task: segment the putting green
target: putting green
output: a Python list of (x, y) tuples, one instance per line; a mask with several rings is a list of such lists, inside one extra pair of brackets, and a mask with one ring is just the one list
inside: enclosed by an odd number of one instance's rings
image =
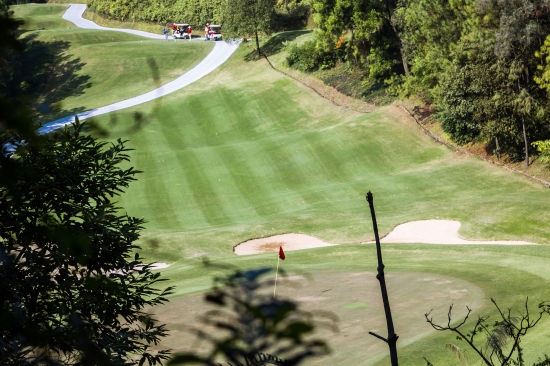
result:
[[(331, 313), (338, 320), (334, 323), (338, 330), (320, 328), (314, 336), (325, 339), (333, 351), (330, 355), (318, 360), (308, 360), (307, 365), (372, 365), (387, 356), (387, 345), (367, 333), (371, 331), (383, 336), (387, 335), (383, 306), (381, 301), (379, 284), (373, 272), (318, 272), (314, 274), (295, 275), (279, 278), (277, 288), (277, 296), (293, 299), (299, 303), (300, 309), (314, 314), (320, 310)], [(454, 314), (458, 317), (465, 315), (466, 305), (479, 309), (486, 300), (482, 291), (473, 284), (456, 278), (426, 273), (399, 273), (386, 276), (395, 329), (400, 337), (400, 348), (410, 344), (421, 338), (433, 335), (433, 330), (427, 326), (424, 316), (430, 309), (427, 304), (437, 310), (433, 314), (436, 319), (446, 320), (448, 304), (454, 304), (456, 310)], [(171, 334), (163, 345), (177, 351), (205, 352), (208, 346), (206, 342), (197, 340), (190, 332), (190, 328), (201, 328), (205, 326), (197, 319), (213, 307), (203, 301), (202, 295), (194, 295), (174, 299), (167, 304), (156, 309), (158, 319), (170, 324)], [(317, 319), (321, 322), (327, 322), (327, 317), (317, 313)]]

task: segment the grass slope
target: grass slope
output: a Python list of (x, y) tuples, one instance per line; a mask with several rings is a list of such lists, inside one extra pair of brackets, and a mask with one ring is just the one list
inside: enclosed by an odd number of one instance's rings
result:
[[(340, 317), (339, 334), (325, 334), (334, 349), (332, 356), (314, 363), (321, 365), (388, 365), (386, 346), (366, 333), (371, 330), (385, 335), (379, 295), (374, 277), (376, 257), (373, 246), (357, 244), (373, 237), (365, 192), (373, 190), (381, 234), (404, 221), (433, 218), (457, 219), (463, 222), (462, 236), (477, 239), (520, 239), (549, 244), (548, 190), (523, 177), (452, 152), (430, 141), (395, 107), (383, 108), (373, 113), (359, 113), (330, 104), (305, 87), (270, 69), (264, 61), (248, 62), (242, 61), (252, 50), (244, 43), (233, 57), (218, 70), (172, 96), (95, 120), (111, 130), (111, 136), (128, 138), (133, 148), (132, 165), (145, 172), (119, 201), (129, 214), (148, 219), (142, 243), (147, 258), (172, 264), (164, 273), (177, 288), (170, 304), (156, 312), (174, 331), (166, 343), (177, 349), (188, 344), (188, 331), (201, 311), (200, 293), (210, 286), (212, 277), (225, 271), (202, 266), (203, 257), (241, 269), (275, 265), (274, 254), (234, 257), (231, 247), (249, 238), (285, 232), (301, 232), (346, 245), (288, 253), (284, 266), (287, 273), (312, 279), (297, 292), (290, 285), (281, 287), (281, 293), (301, 302), (306, 310), (328, 310)], [(432, 308), (444, 318), (448, 305), (455, 303), (457, 310), (471, 304), (477, 314), (494, 312), (487, 299), (494, 297), (505, 307), (519, 307), (528, 295), (534, 303), (549, 298), (550, 246), (450, 246), (409, 244), (383, 246), (386, 270), (402, 365), (422, 365), (424, 355), (437, 365), (457, 364), (456, 357), (446, 351), (445, 344), (457, 342), (451, 335), (434, 333), (424, 322), (423, 314)], [(546, 323), (537, 330), (538, 338), (528, 338), (528, 360), (534, 360), (550, 330)], [(124, 48), (134, 37), (109, 35)], [(127, 68), (113, 70), (117, 78), (132, 80)], [(100, 54), (116, 60), (114, 42)], [(132, 129), (136, 111), (144, 117), (140, 129)], [(146, 61), (132, 73), (151, 74)], [(96, 99), (116, 97), (98, 92), (88, 103), (99, 103)], [(146, 42), (139, 46), (142, 54), (155, 47)], [(70, 52), (83, 52), (84, 44), (71, 45)], [(53, 29), (51, 37), (65, 37), (65, 31)], [(97, 84), (109, 94), (106, 82)], [(92, 80), (101, 76), (89, 69)], [(88, 52), (87, 57), (94, 60), (95, 52)], [(467, 360), (461, 364), (477, 364)]]
[[(199, 299), (183, 295), (206, 289), (216, 271), (200, 266), (202, 256), (243, 268), (274, 264), (273, 255), (234, 258), (231, 247), (245, 239), (284, 232), (298, 232), (311, 234), (336, 243), (356, 243), (373, 238), (364, 195), (368, 189), (374, 192), (381, 234), (404, 221), (432, 218), (449, 218), (463, 221), (463, 236), (478, 239), (522, 239), (548, 244), (547, 189), (523, 177), (452, 152), (430, 141), (396, 108), (389, 107), (365, 115), (332, 105), (302, 86), (269, 69), (264, 62), (241, 62), (248, 50), (245, 45), (232, 60), (219, 71), (178, 94), (164, 99), (161, 105), (143, 106), (147, 120), (145, 128), (129, 137), (135, 148), (133, 163), (145, 172), (139, 181), (130, 188), (123, 202), (129, 213), (143, 215), (149, 220), (143, 243), (151, 258), (172, 263), (166, 274), (178, 288), (166, 319), (180, 331), (192, 320), (184, 316)], [(504, 247), (395, 245), (384, 248), (390, 275), (398, 271), (396, 282), (389, 284), (398, 322), (402, 365), (423, 365), (423, 355), (442, 364), (455, 357), (445, 350), (445, 344), (454, 341), (451, 335), (434, 334), (424, 321), (423, 314), (433, 307), (445, 313), (450, 303), (461, 309), (468, 304), (479, 312), (494, 312), (487, 301), (492, 295), (506, 306), (520, 306), (527, 295), (536, 301), (548, 298), (548, 270), (541, 271), (549, 254), (548, 247)], [(285, 265), (290, 273), (307, 273), (317, 280), (339, 269), (339, 279), (350, 294), (355, 294), (355, 285), (349, 284), (348, 274), (376, 269), (372, 247), (342, 246), (292, 254)], [(351, 332), (331, 337), (335, 353), (318, 364), (387, 364), (385, 347), (367, 335), (363, 327), (354, 327)], [(379, 302), (378, 292), (343, 297), (343, 305), (322, 300), (303, 303), (309, 309), (331, 310), (340, 317), (344, 328), (358, 322), (353, 304), (364, 302), (369, 309)], [(322, 282), (308, 286), (312, 297), (319, 297), (325, 288)], [(187, 344), (178, 330), (169, 345)], [(430, 273), (434, 280), (422, 283), (422, 273)], [(120, 114), (119, 119), (131, 123), (129, 112)], [(447, 283), (446, 291), (430, 284)], [(368, 326), (371, 313), (363, 318)], [(414, 297), (423, 290), (423, 297)], [(466, 295), (457, 299), (455, 293)]]

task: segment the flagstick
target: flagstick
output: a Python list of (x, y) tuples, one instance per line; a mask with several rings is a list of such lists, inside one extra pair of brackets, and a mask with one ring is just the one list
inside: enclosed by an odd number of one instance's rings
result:
[(274, 287), (273, 297), (275, 298), (276, 296), (277, 281), (278, 277), (278, 272), (280, 260), (280, 257), (278, 256), (276, 271)]

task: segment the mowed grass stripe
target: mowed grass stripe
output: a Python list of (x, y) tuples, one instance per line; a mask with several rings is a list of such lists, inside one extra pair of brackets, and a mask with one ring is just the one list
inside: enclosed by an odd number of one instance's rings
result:
[[(284, 212), (284, 208), (280, 204), (280, 198), (278, 194), (279, 189), (273, 189), (273, 185), (269, 185), (262, 182), (271, 182), (275, 183), (268, 172), (270, 170), (267, 157), (263, 154), (261, 149), (258, 149), (258, 145), (253, 143), (243, 143), (238, 146), (234, 144), (225, 146), (220, 151), (226, 162), (226, 167), (230, 175), (234, 185), (238, 190), (240, 194), (238, 201), (250, 208), (258, 216), (262, 218), (262, 221), (267, 218), (278, 215), (280, 212)], [(253, 218), (240, 216), (238, 219), (244, 223), (250, 223)]]
[[(177, 213), (183, 216), (179, 227), (183, 230), (216, 226), (231, 223), (229, 216), (225, 211), (223, 202), (223, 196), (215, 187), (219, 184), (220, 176), (216, 169), (221, 163), (217, 157), (216, 152), (208, 148), (189, 147), (189, 132), (197, 129), (197, 124), (187, 119), (182, 119), (182, 114), (177, 112), (172, 106), (160, 109), (156, 115), (155, 133), (149, 134), (154, 137), (151, 144), (158, 146), (155, 154), (171, 157), (170, 161), (163, 161), (158, 169), (166, 172), (177, 180), (172, 182), (171, 190), (178, 192), (175, 202), (178, 206)], [(159, 222), (155, 217), (158, 227), (164, 227), (164, 223)]]
[(254, 141), (263, 135), (257, 131), (260, 123), (253, 113), (251, 114), (248, 109), (239, 107), (244, 105), (244, 97), (238, 92), (226, 89), (208, 91), (199, 96), (194, 95), (186, 98), (182, 105), (182, 109), (179, 114), (181, 115), (182, 121), (190, 130), (188, 132), (188, 143), (192, 146), (200, 147), (205, 146), (214, 146), (228, 143), (237, 143), (240, 141)]
[(190, 193), (198, 204), (201, 212), (209, 226), (215, 227), (220, 226), (229, 225), (233, 222), (232, 215), (227, 209), (228, 198), (223, 186), (224, 175), (222, 174), (223, 166), (223, 162), (219, 160), (219, 155), (215, 150), (207, 149), (188, 149), (180, 155), (180, 166), (188, 182)]
[[(181, 180), (181, 176), (177, 170), (178, 165), (177, 152), (168, 150), (162, 145), (162, 136), (157, 124), (153, 123), (147, 127), (147, 133), (136, 134), (129, 145), (138, 147), (134, 154), (136, 168), (144, 171), (128, 192), (132, 198), (128, 202), (133, 205), (141, 205), (145, 202), (147, 206), (141, 209), (147, 213), (153, 213), (146, 215), (153, 229), (172, 229), (182, 227), (182, 217), (181, 205), (183, 198), (181, 192), (184, 184)], [(139, 200), (136, 195), (146, 198), (144, 202)]]
[[(172, 108), (162, 109), (162, 113), (158, 115), (159, 119), (159, 128), (166, 143), (158, 148), (178, 153), (178, 175), (184, 178), (186, 183), (187, 201), (194, 201), (194, 205), (184, 205), (193, 217), (197, 216), (203, 218), (186, 221), (186, 228), (203, 228), (209, 224), (218, 225), (227, 224), (236, 219), (240, 221), (247, 220), (256, 220), (255, 195), (251, 195), (251, 187), (258, 187), (255, 181), (247, 181), (245, 186), (233, 172), (243, 164), (242, 157), (248, 155), (242, 148), (237, 148), (233, 153), (222, 145), (226, 140), (224, 131), (220, 135), (217, 131), (223, 129), (224, 118), (209, 116), (210, 113), (195, 113), (197, 105), (202, 105), (209, 98), (198, 98), (194, 97), (177, 110)], [(215, 218), (214, 212), (220, 213), (225, 219)], [(208, 207), (214, 204), (211, 200), (217, 201), (214, 209)], [(204, 200), (203, 194), (209, 198)]]
[[(248, 123), (248, 118), (228, 118), (221, 105), (213, 109), (208, 106), (210, 100), (219, 102), (223, 102), (231, 94), (225, 93), (218, 93), (214, 96), (210, 93), (203, 97), (191, 97), (180, 115), (180, 122), (167, 124), (165, 128), (168, 140), (174, 140), (170, 135), (178, 134), (182, 136), (184, 148), (187, 152), (192, 150), (196, 157), (212, 156), (203, 165), (204, 176), (213, 182), (212, 189), (217, 186), (218, 194), (223, 197), (218, 203), (224, 211), (234, 218), (229, 221), (247, 222), (252, 221), (257, 221), (257, 217), (270, 215), (279, 210), (276, 199), (264, 184), (257, 184), (262, 178), (257, 175), (258, 168), (265, 167), (265, 159), (254, 161), (255, 154), (249, 151), (255, 144), (256, 138), (250, 138), (245, 136), (255, 135), (253, 123)], [(230, 139), (228, 145), (228, 135), (235, 134), (237, 130), (239, 134), (236, 143)], [(190, 174), (189, 169), (184, 167), (184, 175)], [(170, 125), (178, 126), (174, 130), (170, 130)], [(173, 149), (182, 147), (171, 144)], [(186, 177), (191, 181), (199, 178)]]

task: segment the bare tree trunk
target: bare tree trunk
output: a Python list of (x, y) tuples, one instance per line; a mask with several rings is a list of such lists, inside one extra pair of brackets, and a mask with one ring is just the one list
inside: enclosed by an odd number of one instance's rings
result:
[(529, 155), (528, 148), (529, 146), (527, 137), (525, 121), (525, 117), (523, 115), (522, 117), (522, 126), (524, 142), (525, 154), (525, 166), (528, 167), (529, 167)]
[(378, 272), (376, 276), (380, 283), (380, 285), (385, 313), (388, 332), (388, 337), (386, 338), (372, 332), (368, 333), (384, 341), (389, 345), (391, 366), (398, 366), (397, 345), (396, 345), (398, 337), (395, 333), (393, 323), (389, 301), (386, 286), (384, 272), (384, 265), (382, 259), (382, 255), (374, 207), (372, 194), (369, 190), (367, 194), (367, 200), (369, 204), (373, 225), (376, 243), (378, 263)]
[(255, 31), (255, 36), (256, 48), (258, 56), (259, 57), (261, 57), (262, 56), (260, 48), (258, 32), (257, 28)]

